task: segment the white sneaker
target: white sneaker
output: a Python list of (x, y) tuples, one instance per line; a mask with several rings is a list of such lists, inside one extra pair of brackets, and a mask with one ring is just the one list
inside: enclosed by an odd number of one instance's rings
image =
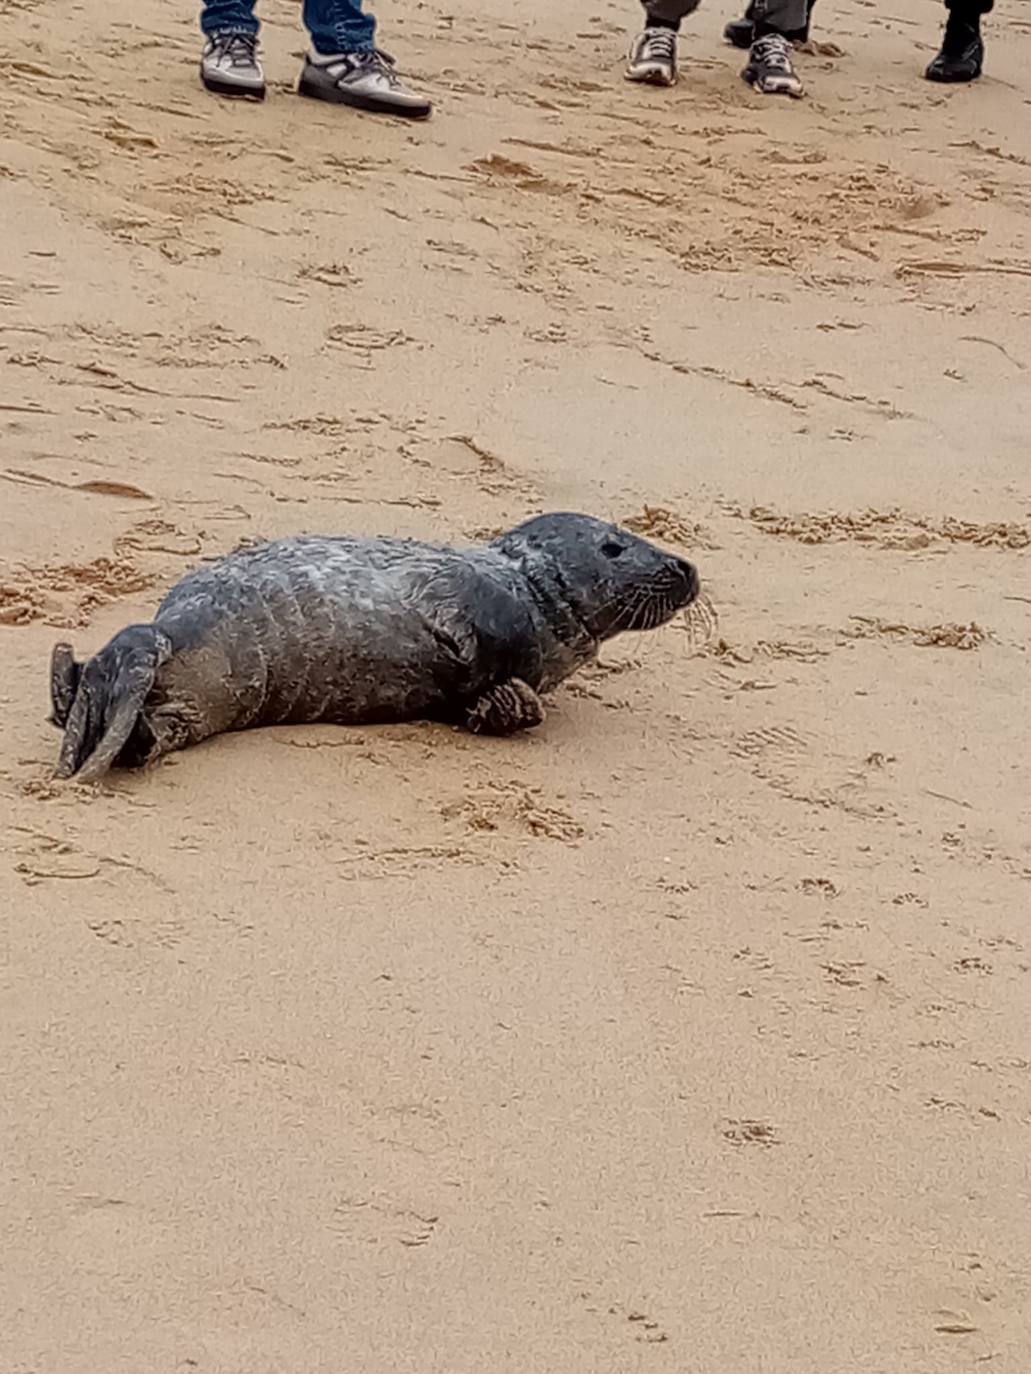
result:
[(660, 27), (647, 28), (635, 39), (630, 52), (628, 65), (625, 74), (627, 80), (666, 86), (673, 86), (677, 80), (677, 33), (672, 29)]
[(309, 55), (299, 80), (298, 93), (303, 96), (371, 111), (418, 119), (428, 118), (433, 110), (430, 101), (406, 88), (395, 72), (392, 58), (378, 50), (329, 55)]
[(210, 35), (201, 58), (201, 80), (208, 90), (225, 96), (258, 100), (264, 99), (266, 91), (264, 74), (257, 57), (257, 38), (254, 34), (237, 31), (224, 31)]

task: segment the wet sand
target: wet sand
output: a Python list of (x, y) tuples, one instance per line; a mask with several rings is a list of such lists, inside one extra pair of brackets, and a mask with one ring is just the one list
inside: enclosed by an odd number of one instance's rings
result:
[[(708, 3), (690, 26), (691, 77), (670, 93), (632, 88), (620, 78), (633, 4), (381, 4), (382, 42), (439, 107), (419, 128), (299, 102), (289, 94), (304, 43), (296, 4), (265, 5), (266, 105), (222, 104), (199, 89), (194, 13), (147, 0), (127, 8), (0, 1), (0, 649), (0, 880), (4, 1136), (3, 1374), (341, 1374), (859, 1374), (1023, 1374), (1031, 1360), (1028, 1206), (1031, 1121), (1028, 619), (1031, 605), (1031, 23), (1019, 0), (999, 0), (982, 84), (944, 91), (919, 80), (938, 38), (939, 5), (822, 0), (813, 52), (799, 56), (809, 101), (764, 103), (739, 82), (740, 55), (719, 43), (729, 4)], [(555, 699), (546, 727), (529, 738), (485, 742), (433, 727), (279, 730), (221, 739), (91, 793), (50, 783), (58, 736), (46, 723), (46, 659), (59, 637), (86, 653), (150, 610), (182, 571), (249, 538), (347, 530), (466, 540), (556, 506), (628, 520), (696, 559), (720, 613), (719, 635), (698, 654), (681, 627), (618, 642)]]

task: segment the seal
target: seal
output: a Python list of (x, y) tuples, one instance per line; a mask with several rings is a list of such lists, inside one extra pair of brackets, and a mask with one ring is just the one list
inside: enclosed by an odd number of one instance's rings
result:
[(621, 633), (654, 629), (694, 602), (700, 589), (695, 566), (610, 523), (572, 512), (537, 516), (486, 544), (461, 548), (401, 539), (303, 536), (246, 548), (186, 575), (160, 603), (153, 622), (124, 628), (88, 662), (77, 662), (68, 643), (54, 647), (51, 665), (51, 722), (65, 732), (56, 769), (58, 777), (93, 781), (114, 767), (138, 767), (220, 733), (290, 723), (372, 724), (421, 719), (448, 722), (478, 733), (502, 736), (542, 724), (542, 696), (595, 656), (601, 642)]

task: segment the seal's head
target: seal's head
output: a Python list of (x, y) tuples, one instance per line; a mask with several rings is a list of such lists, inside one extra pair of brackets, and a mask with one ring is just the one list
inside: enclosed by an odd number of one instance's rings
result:
[(543, 584), (550, 596), (560, 599), (596, 640), (606, 639), (625, 631), (654, 629), (694, 602), (699, 592), (699, 578), (695, 566), (617, 526), (582, 514), (554, 513), (532, 518), (498, 540), (496, 546), (509, 556), (520, 560), (529, 579)]

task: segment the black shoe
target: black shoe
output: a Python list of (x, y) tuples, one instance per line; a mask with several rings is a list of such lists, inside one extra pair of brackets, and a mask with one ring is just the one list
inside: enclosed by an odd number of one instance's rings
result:
[(745, 18), (728, 23), (723, 30), (723, 38), (733, 46), (740, 49), (746, 49), (750, 48), (753, 36), (754, 26), (750, 20)]
[[(753, 8), (750, 4), (742, 19), (728, 23), (723, 30), (723, 38), (735, 47), (746, 51), (752, 46), (754, 34), (754, 19)], [(811, 0), (807, 13), (807, 21), (804, 28), (786, 32), (784, 36), (792, 43), (803, 43), (808, 41), (809, 33), (809, 23), (813, 6), (816, 0)]]
[(945, 33), (942, 48), (926, 69), (925, 75), (927, 80), (943, 83), (957, 83), (973, 81), (981, 76), (983, 67), (984, 47), (979, 28), (963, 22), (956, 22), (950, 17)]

